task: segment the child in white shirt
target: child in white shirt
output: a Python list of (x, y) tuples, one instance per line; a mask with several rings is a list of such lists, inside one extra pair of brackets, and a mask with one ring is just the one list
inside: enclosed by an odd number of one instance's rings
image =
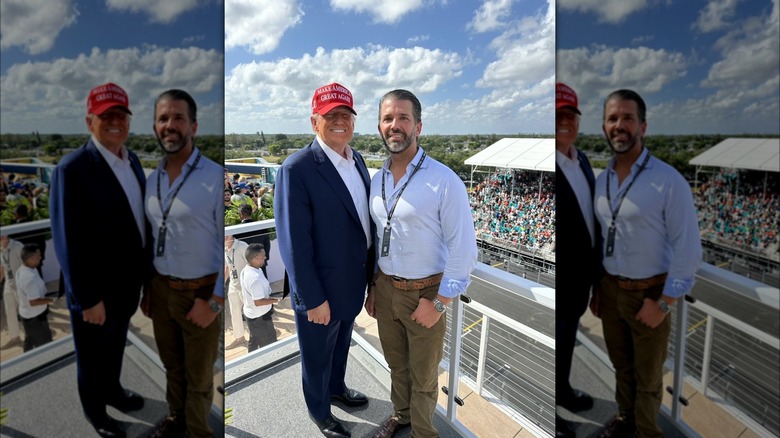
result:
[(272, 318), (273, 310), (272, 304), (278, 302), (277, 298), (270, 298), (271, 288), (261, 269), (266, 260), (265, 250), (262, 244), (254, 243), (248, 246), (245, 253), (247, 264), (242, 270), (240, 277), (244, 304), (243, 311), (248, 323), (250, 338), (248, 342), (248, 352), (252, 351), (276, 341), (276, 333)]
[(31, 243), (23, 246), (21, 252), (22, 265), (15, 274), (19, 306), (19, 313), (25, 333), (23, 348), (24, 353), (52, 341), (52, 336), (48, 321), (48, 304), (53, 303), (53, 299), (44, 297), (47, 291), (45, 283), (36, 269), (42, 259), (41, 252), (37, 244)]

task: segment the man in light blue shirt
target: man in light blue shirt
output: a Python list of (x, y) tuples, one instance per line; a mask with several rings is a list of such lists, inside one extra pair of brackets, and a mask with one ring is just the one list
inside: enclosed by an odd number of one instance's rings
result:
[(425, 154), (417, 142), (422, 129), (421, 104), (414, 94), (405, 90), (393, 90), (380, 99), (378, 128), (390, 157), (372, 179), (369, 203), (371, 217), (376, 226), (378, 271), (369, 289), (365, 305), (367, 312), (377, 319), (380, 339), (385, 357), (391, 370), (391, 396), (394, 412), (383, 424), (375, 436), (392, 436), (397, 429), (411, 425), (413, 437), (435, 437), (439, 435), (433, 424), (433, 414), (436, 406), (438, 366), (442, 356), (444, 334), (446, 330), (445, 307), (466, 290), (470, 282), (470, 275), (476, 264), (477, 250), (473, 219), (465, 185), (452, 170)]
[(591, 300), (591, 311), (601, 319), (608, 352), (616, 372), (616, 396), (619, 412), (602, 433), (603, 438), (635, 433), (641, 437), (663, 437), (657, 422), (662, 396), (663, 365), (667, 352), (671, 321), (668, 315), (671, 305), (690, 291), (702, 256), (698, 223), (691, 191), (685, 179), (672, 167), (651, 155), (642, 142), (647, 127), (645, 102), (633, 90), (618, 90), (609, 95), (604, 103), (603, 130), (615, 156), (596, 180), (594, 207), (603, 239), (603, 265), (606, 272)]
[(206, 158), (193, 144), (197, 128), (197, 107), (192, 97), (184, 91), (174, 89), (162, 93), (155, 102), (154, 131), (166, 155), (147, 180), (145, 210), (152, 229), (155, 274), (142, 304), (143, 312), (152, 318), (155, 337), (161, 359), (166, 369), (167, 384), (166, 395), (170, 414), (159, 424), (152, 437), (174, 436), (184, 432), (191, 437), (212, 437), (213, 433), (207, 421), (213, 398), (213, 370), (218, 351), (218, 342), (222, 327), (220, 315), (224, 301), (223, 243), (224, 239), (223, 167)]

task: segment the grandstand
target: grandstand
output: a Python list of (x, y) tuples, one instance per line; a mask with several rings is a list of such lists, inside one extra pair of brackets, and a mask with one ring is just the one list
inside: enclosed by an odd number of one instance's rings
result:
[(694, 193), (702, 239), (709, 262), (777, 287), (776, 279), (780, 270), (780, 237), (777, 231), (779, 200), (777, 190), (780, 173), (780, 138), (728, 138), (690, 160), (690, 164), (696, 166), (696, 179)]
[[(532, 279), (543, 284), (552, 285), (554, 276), (555, 209), (554, 164), (555, 154), (554, 139), (524, 138), (504, 138), (466, 160), (465, 164), (472, 166), (470, 196), (481, 259), (486, 264), (503, 264), (504, 269), (521, 276)], [(474, 185), (474, 173), (487, 173), (485, 178)]]

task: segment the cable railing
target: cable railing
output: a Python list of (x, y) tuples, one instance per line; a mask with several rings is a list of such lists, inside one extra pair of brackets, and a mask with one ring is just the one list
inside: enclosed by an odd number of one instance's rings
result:
[[(679, 338), (685, 338), (684, 370), (686, 381), (708, 398), (717, 402), (723, 409), (736, 415), (753, 429), (767, 436), (780, 436), (780, 348), (780, 339), (701, 300), (697, 300), (693, 303), (686, 303), (688, 322), (683, 336), (679, 336), (678, 323), (679, 308), (672, 314), (673, 322), (672, 338), (678, 341), (669, 344), (669, 363), (679, 363), (680, 359), (676, 354), (679, 348)], [(708, 267), (707, 278), (698, 277), (699, 282), (714, 282), (720, 287), (725, 287), (726, 280), (718, 281), (718, 269)], [(746, 300), (750, 299), (738, 290), (730, 289), (731, 293), (738, 294)], [(773, 310), (775, 321), (779, 319), (776, 306)]]
[[(525, 289), (525, 295), (532, 296), (537, 292), (528, 291), (528, 286), (534, 284), (517, 277), (505, 277), (510, 283), (505, 285), (489, 284), (493, 292), (512, 299), (513, 304), (502, 307), (503, 312), (517, 314), (514, 318), (476, 301), (459, 302), (448, 316), (448, 326), (444, 350), (443, 367), (450, 370), (450, 383), (454, 381), (452, 374), (457, 374), (480, 396), (498, 406), (527, 429), (538, 436), (554, 435), (554, 418), (555, 342), (553, 337), (542, 332), (550, 328), (536, 320), (537, 328), (518, 322), (521, 307), (540, 304), (520, 295), (521, 289)], [(495, 268), (480, 265), (472, 276), (483, 279), (486, 272)], [(547, 311), (552, 316), (555, 310), (548, 306)], [(544, 293), (554, 295), (553, 289), (547, 289)]]

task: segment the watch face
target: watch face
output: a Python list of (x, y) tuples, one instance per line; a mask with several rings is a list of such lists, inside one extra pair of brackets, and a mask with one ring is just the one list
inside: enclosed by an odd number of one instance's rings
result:
[(438, 299), (434, 299), (433, 301), (435, 309), (439, 312), (444, 312), (445, 308), (444, 304), (440, 301)]
[(666, 303), (663, 299), (659, 299), (658, 302), (660, 308), (663, 312), (668, 313), (670, 309), (669, 308), (668, 303)]

